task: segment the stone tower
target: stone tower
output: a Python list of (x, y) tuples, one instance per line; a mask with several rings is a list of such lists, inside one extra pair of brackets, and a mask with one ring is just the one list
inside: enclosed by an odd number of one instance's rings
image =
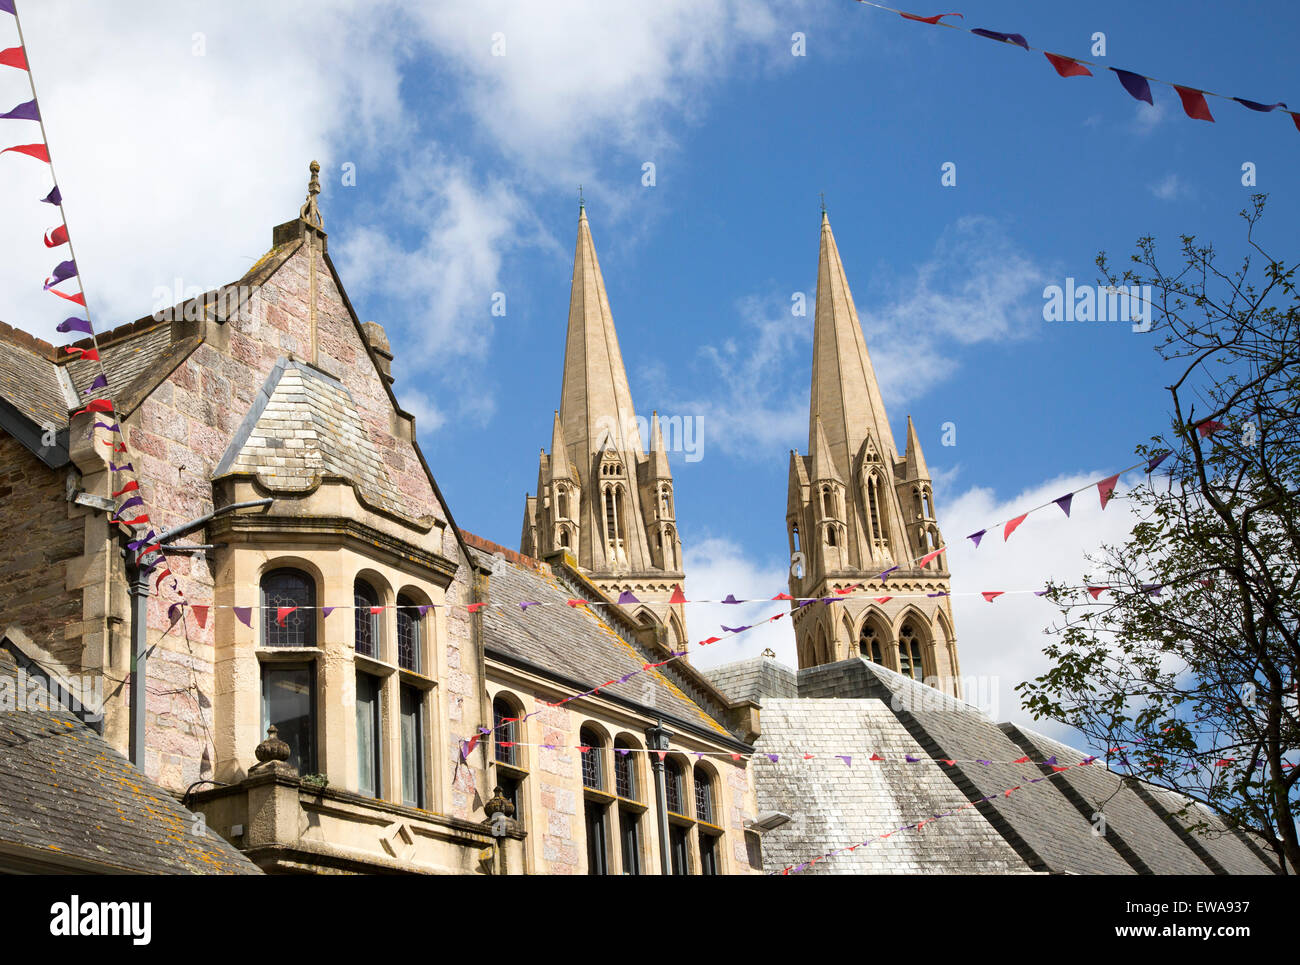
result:
[[(640, 601), (639, 615), (664, 625), (671, 645), (687, 642), (684, 607), (668, 602), (683, 581), (681, 545), (676, 526), (673, 481), (656, 413), (647, 425), (636, 418), (604, 283), (584, 207), (580, 211), (572, 281), (560, 407), (554, 415), (550, 452), (541, 451), (536, 496), (527, 496), (520, 551), (539, 558), (563, 551), (601, 589), (615, 597), (628, 590)], [(643, 451), (642, 434), (650, 435), (650, 453)]]
[[(816, 296), (808, 454), (791, 453), (788, 489), (787, 526), (791, 556), (790, 594), (798, 598), (823, 598), (793, 612), (800, 669), (861, 656), (959, 696), (959, 670), (950, 604), (946, 553), (941, 553), (922, 568), (919, 560), (943, 544), (935, 517), (931, 482), (916, 432), (909, 416), (905, 452), (898, 453), (829, 221), (823, 211)], [(861, 583), (841, 600), (838, 596)]]

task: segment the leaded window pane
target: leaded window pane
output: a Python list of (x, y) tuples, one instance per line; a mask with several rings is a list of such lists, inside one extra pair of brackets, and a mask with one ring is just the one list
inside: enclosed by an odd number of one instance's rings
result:
[(378, 658), (379, 624), (379, 615), (371, 613), (371, 608), (379, 605), (377, 593), (366, 583), (358, 580), (354, 585), (355, 643), (356, 652), (363, 655), (374, 658)]
[(493, 706), (495, 746), (495, 761), (516, 767), (518, 763), (518, 752), (512, 743), (516, 741), (517, 721), (511, 720), (508, 724), (506, 721), (517, 716), (512, 707), (504, 701), (498, 699)]
[(697, 770), (695, 774), (695, 791), (696, 819), (712, 824), (716, 824), (713, 811), (712, 785), (704, 771)]
[(665, 775), (667, 811), (676, 814), (684, 814), (683, 807), (683, 776), (679, 765), (671, 761), (666, 764)]
[[(269, 647), (316, 646), (315, 583), (308, 575), (298, 570), (283, 569), (272, 571), (264, 576), (261, 582), (263, 645)], [(299, 607), (287, 615), (282, 626), (277, 619), (280, 608)]]
[(616, 748), (614, 760), (617, 796), (630, 800), (638, 800), (638, 791), (636, 781), (634, 752), (620, 753), (620, 749)]
[(601, 757), (603, 749), (598, 739), (590, 733), (583, 732), (580, 737), (581, 743), (589, 749), (581, 752), (581, 761), (583, 782), (585, 787), (596, 789), (603, 789), (603, 773)]
[(263, 735), (271, 725), (277, 728), (277, 737), (291, 747), (288, 763), (302, 774), (314, 773), (316, 767), (314, 743), (314, 678), (312, 666), (291, 667), (268, 666), (263, 669)]
[(418, 606), (407, 597), (399, 596), (397, 600), (398, 662), (403, 669), (419, 672), (420, 668), (421, 636), (421, 623)]

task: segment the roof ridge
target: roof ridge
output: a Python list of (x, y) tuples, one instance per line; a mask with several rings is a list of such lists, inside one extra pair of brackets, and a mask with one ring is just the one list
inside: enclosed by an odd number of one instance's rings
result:
[(49, 361), (56, 361), (58, 357), (57, 349), (52, 344), (25, 331), (0, 321), (0, 339), (12, 345), (25, 349), (43, 357)]

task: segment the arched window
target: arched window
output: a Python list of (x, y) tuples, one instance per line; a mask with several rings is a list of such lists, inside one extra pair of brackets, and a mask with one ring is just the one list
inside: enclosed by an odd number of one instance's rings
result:
[(716, 785), (712, 771), (706, 765), (697, 764), (694, 769), (695, 806), (700, 860), (700, 873), (704, 875), (716, 875), (720, 873), (721, 829), (722, 822), (719, 803), (716, 796)]
[(835, 547), (838, 545), (837, 540), (837, 531), (834, 524), (828, 524), (826, 527), (826, 542), (828, 547)]
[(587, 728), (583, 728), (580, 732), (581, 756), (582, 775), (584, 787), (600, 790), (604, 790), (604, 774), (603, 761), (604, 747), (602, 738), (599, 734)]
[(826, 518), (834, 518), (836, 515), (833, 503), (832, 490), (830, 486), (825, 486), (822, 490), (823, 516)]
[(524, 792), (524, 784), (528, 774), (518, 742), (523, 731), (519, 718), (524, 714), (521, 707), (506, 695), (498, 695), (493, 701), (493, 756), (495, 763), (495, 784), (501, 786), (503, 795), (515, 808), (514, 819), (524, 824), (526, 796)]
[(876, 627), (869, 621), (862, 626), (859, 639), (859, 648), (861, 655), (869, 660), (878, 664), (883, 664), (881, 642)]
[(640, 800), (640, 791), (637, 779), (637, 770), (636, 745), (626, 738), (621, 737), (615, 740), (614, 764), (616, 797), (636, 802)]
[(792, 552), (796, 553), (801, 551), (800, 540), (800, 535), (798, 523), (792, 523), (791, 530), (791, 540)]
[(928, 487), (923, 487), (921, 491), (921, 497), (924, 515), (928, 519), (933, 518), (934, 515), (932, 503), (932, 497)]
[(900, 630), (899, 641), (900, 673), (917, 680), (923, 679), (923, 661), (920, 641), (912, 624), (907, 621)]
[(562, 488), (557, 495), (557, 518), (568, 518), (567, 503), (568, 503), (567, 494)]
[(666, 804), (669, 813), (684, 816), (685, 800), (684, 775), (680, 763), (670, 757), (665, 762)]
[(569, 548), (570, 543), (568, 530), (562, 528), (560, 532), (559, 545), (564, 548)]
[(880, 481), (879, 476), (873, 471), (867, 477), (866, 488), (870, 533), (870, 538), (874, 546), (884, 549), (885, 541), (881, 512)]
[(664, 518), (671, 518), (673, 514), (672, 505), (672, 492), (669, 486), (663, 485), (660, 490), (660, 496), (661, 512)]
[(398, 664), (403, 669), (419, 672), (421, 668), (422, 636), (421, 631), (422, 621), (418, 604), (407, 595), (398, 595), (397, 603)]
[(695, 817), (699, 821), (715, 825), (719, 824), (719, 819), (717, 814), (712, 775), (703, 765), (696, 765), (694, 770), (695, 808)]
[[(261, 580), (261, 590), (263, 614), (262, 627), (262, 645), (268, 647), (316, 647), (316, 605), (315, 582), (308, 574), (296, 569), (283, 568), (268, 572)], [(291, 607), (298, 608), (284, 616), (283, 621), (279, 619), (280, 609)]]
[(379, 605), (379, 598), (377, 592), (365, 580), (357, 579), (354, 584), (355, 649), (357, 653), (377, 659), (379, 654), (379, 615), (370, 611)]

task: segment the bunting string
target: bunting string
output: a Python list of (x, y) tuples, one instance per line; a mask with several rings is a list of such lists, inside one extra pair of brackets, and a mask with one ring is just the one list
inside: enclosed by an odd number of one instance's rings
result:
[[(111, 446), (110, 471), (119, 476), (135, 472), (127, 444), (114, 403), (109, 392), (109, 380), (90, 313), (51, 153), (21, 24), (14, 0), (0, 0), (0, 12), (13, 15), (20, 46), (0, 50), (0, 66), (22, 70), (28, 79), (31, 99), (0, 115), (0, 120), (30, 121), (39, 125), (41, 143), (13, 145), (0, 150), (0, 154), (12, 152), (28, 156), (45, 163), (49, 167), (53, 188), (40, 202), (50, 204), (58, 210), (61, 224), (45, 232), (42, 240), (46, 248), (53, 249), (67, 245), (69, 258), (58, 263), (44, 282), (44, 290), (78, 306), (85, 317), (74, 314), (56, 327), (61, 334), (80, 333), (89, 336), (92, 348), (70, 345), (65, 347), (65, 354), (76, 354), (78, 361), (97, 363), (99, 373), (83, 396), (102, 389), (105, 396), (91, 399), (70, 418), (87, 413), (104, 413), (111, 421), (95, 421), (90, 430), (102, 429), (117, 436), (104, 444)], [(138, 478), (129, 478), (111, 497), (129, 496), (109, 516), (110, 521), (127, 528), (136, 536), (135, 527), (149, 525), (150, 518), (144, 507)], [(150, 571), (162, 562), (161, 548), (155, 544), (148, 549), (159, 557), (144, 566)], [(174, 575), (169, 588), (183, 600), (185, 595)], [(76, 293), (60, 291), (58, 286), (68, 281), (76, 281)], [(137, 563), (142, 564), (152, 552), (137, 553)], [(163, 576), (173, 575), (165, 569), (154, 588), (160, 590)], [(146, 544), (155, 536), (151, 530), (142, 544)], [(129, 509), (139, 510), (128, 518), (124, 513)], [(119, 456), (125, 464), (121, 467), (114, 465)], [(138, 549), (139, 543), (129, 544), (133, 550)], [(176, 612), (173, 604), (168, 613)]]
[(1192, 119), (1215, 122), (1205, 97), (1212, 97), (1238, 104), (1253, 112), (1268, 113), (1279, 111), (1290, 116), (1295, 127), (1300, 131), (1300, 113), (1289, 110), (1284, 102), (1266, 103), (1162, 80), (1136, 72), (1108, 66), (1083, 58), (1054, 53), (1030, 45), (1023, 34), (969, 27), (944, 21), (945, 16), (966, 19), (959, 12), (922, 16), (905, 12), (874, 0), (855, 0), (862, 5), (897, 14), (906, 20), (966, 32), (976, 36), (1019, 47), (1028, 52), (1041, 52), (1060, 78), (1094, 76), (1089, 67), (1113, 72), (1126, 92), (1134, 98), (1153, 106), (1151, 83), (1164, 84), (1176, 91), (1185, 114)]

